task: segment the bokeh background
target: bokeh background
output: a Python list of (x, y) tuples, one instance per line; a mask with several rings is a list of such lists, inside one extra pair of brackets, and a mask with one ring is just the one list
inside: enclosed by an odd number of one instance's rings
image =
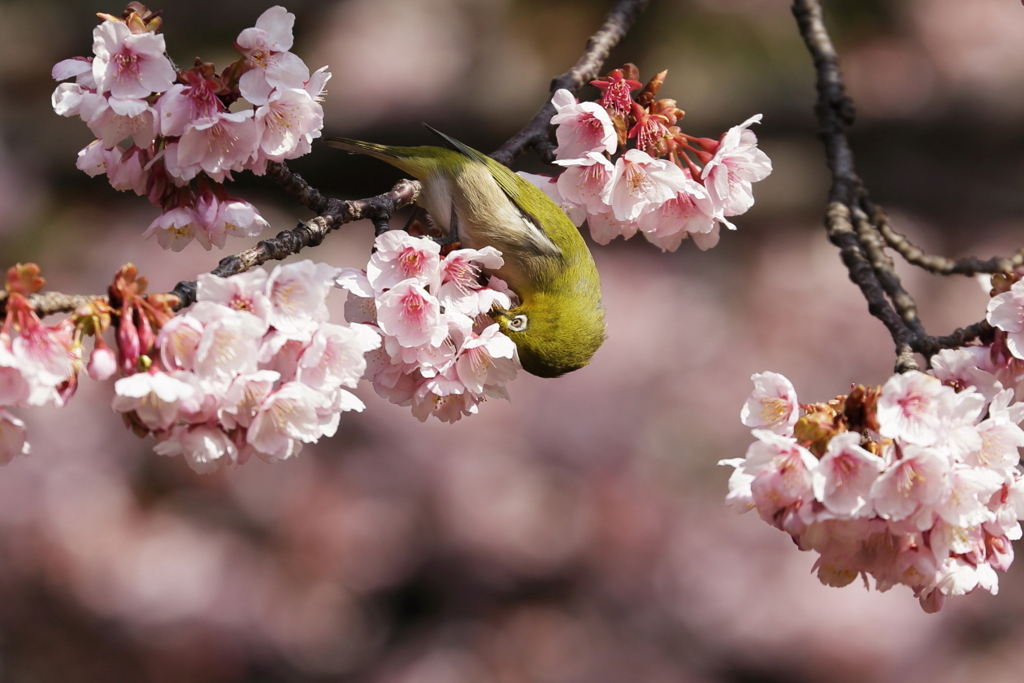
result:
[[(898, 681), (1019, 681), (1024, 669), (1024, 572), (1019, 563), (1001, 581), (1001, 592), (951, 599), (940, 615), (925, 615), (905, 588), (883, 593), (821, 587), (810, 571), (814, 559), (751, 514), (737, 516), (723, 505), (728, 471), (715, 461), (742, 455), (751, 439), (737, 419), (752, 373), (772, 369), (792, 378), (803, 401), (826, 400), (856, 383), (882, 383), (892, 370), (892, 343), (854, 288), (820, 227), (829, 179), (811, 115), (813, 72), (784, 0), (655, 0), (607, 66), (634, 61), (644, 77), (669, 69), (663, 91), (687, 111), (684, 130), (713, 138), (758, 111), (765, 115), (757, 133), (776, 170), (754, 190), (758, 203), (712, 251), (663, 254), (640, 239), (597, 248), (610, 336), (590, 367), (555, 381), (523, 375), (510, 386), (513, 401), (486, 403), (480, 415), (453, 425), (421, 422), (362, 387), (366, 412), (344, 415), (338, 435), (276, 466), (258, 461), (203, 477), (129, 434), (108, 407), (112, 388), (84, 380), (77, 397), (63, 410), (23, 411), (35, 453), (0, 470), (0, 681), (519, 683)], [(825, 7), (860, 116), (851, 139), (861, 174), (896, 226), (932, 250), (949, 255), (1010, 253), (1024, 243), (1024, 7), (1015, 0), (834, 0)], [(294, 0), (296, 51), (313, 68), (329, 63), (334, 76), (326, 103), (326, 133), (400, 144), (429, 143), (422, 120), (483, 150), (495, 149), (540, 108), (549, 80), (572, 64), (611, 2), (572, 0)], [(140, 237), (156, 210), (74, 169), (75, 153), (92, 139), (83, 123), (52, 114), (50, 68), (57, 60), (90, 53), (94, 12), (123, 9), (74, 0), (0, 0), (0, 266), (34, 260), (57, 291), (102, 292), (118, 265), (133, 261), (161, 292), (214, 266), (221, 255), (193, 245), (177, 256)], [(222, 66), (236, 58), (230, 42), (266, 8), (248, 0), (167, 0), (162, 6), (169, 52), (182, 65), (199, 55)], [(382, 192), (399, 176), (388, 166), (321, 147), (292, 166), (333, 197), (357, 198)], [(942, 333), (982, 318), (986, 296), (973, 279), (945, 280), (903, 269), (930, 332)], [(257, 204), (277, 231), (309, 215), (263, 179), (241, 177), (233, 191)], [(343, 267), (366, 263), (372, 229), (364, 222), (335, 233), (311, 257)], [(523, 158), (517, 168), (543, 172), (536, 160)]]

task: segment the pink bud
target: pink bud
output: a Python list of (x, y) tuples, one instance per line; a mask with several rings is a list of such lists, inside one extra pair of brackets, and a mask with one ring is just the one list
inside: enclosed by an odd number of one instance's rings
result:
[(126, 311), (121, 317), (117, 332), (117, 336), (120, 364), (123, 372), (131, 375), (134, 371), (140, 355), (140, 345), (139, 334), (133, 321), (130, 311)]
[(149, 319), (140, 309), (139, 314), (140, 322), (138, 326), (139, 345), (140, 353), (149, 355), (155, 343), (156, 337)]
[(104, 381), (108, 379), (113, 375), (117, 368), (117, 362), (115, 354), (105, 346), (102, 347), (98, 346), (93, 349), (90, 358), (87, 370), (89, 377), (96, 381)]

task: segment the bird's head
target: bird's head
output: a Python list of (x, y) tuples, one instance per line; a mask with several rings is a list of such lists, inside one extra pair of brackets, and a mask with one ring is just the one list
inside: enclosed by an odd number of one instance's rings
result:
[(528, 373), (551, 379), (587, 365), (606, 337), (602, 308), (578, 299), (540, 294), (531, 297), (521, 305), (508, 309), (495, 308), (489, 313), (498, 324), (502, 332), (511, 338), (516, 345), (522, 366)]

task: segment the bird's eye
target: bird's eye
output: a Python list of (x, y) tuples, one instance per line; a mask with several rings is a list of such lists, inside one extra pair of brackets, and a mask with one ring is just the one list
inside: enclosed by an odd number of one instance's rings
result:
[(528, 326), (528, 317), (524, 314), (520, 314), (508, 320), (508, 329), (512, 331), (519, 332), (525, 331)]

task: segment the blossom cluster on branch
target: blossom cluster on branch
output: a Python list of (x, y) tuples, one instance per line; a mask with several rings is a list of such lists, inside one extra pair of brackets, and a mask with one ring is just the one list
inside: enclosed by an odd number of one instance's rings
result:
[(147, 369), (117, 380), (112, 408), (124, 415), (126, 423), (140, 436), (152, 433), (159, 441), (155, 451), (165, 455), (183, 455), (192, 468), (202, 473), (226, 464), (244, 463), (253, 454), (271, 462), (296, 455), (305, 444), (336, 433), (342, 411), (363, 410), (364, 404), (351, 393), (366, 369), (365, 353), (380, 346), (380, 337), (370, 326), (358, 324), (341, 325), (329, 322), (326, 301), (339, 270), (326, 264), (302, 261), (276, 267), (270, 274), (260, 268), (227, 278), (199, 275), (197, 302), (165, 323), (156, 336)]
[(438, 244), (426, 238), (414, 237), (402, 231), (389, 231), (376, 238), (375, 250), (365, 270), (343, 269), (337, 285), (350, 292), (345, 315), (351, 321), (372, 325), (383, 336), (383, 345), (372, 354), (367, 374), (378, 394), (397, 404), (411, 407), (413, 414), (423, 422), (432, 415), (446, 422), (455, 422), (464, 415), (477, 414), (479, 404), (488, 398), (508, 398), (506, 383), (514, 379), (520, 366), (515, 344), (487, 314), (494, 307), (511, 308), (514, 295), (498, 277), (483, 277), (482, 268), (497, 269), (504, 263), (500, 253), (492, 247), (453, 250), (442, 258)]
[(0, 464), (8, 464), (16, 455), (29, 455), (31, 449), (26, 437), (24, 423), (6, 408), (13, 407), (36, 407), (46, 405), (63, 406), (73, 393), (77, 385), (77, 369), (81, 364), (80, 346), (75, 342), (75, 332), (70, 319), (51, 326), (44, 325), (29, 303), (28, 297), (42, 288), (44, 281), (39, 275), (38, 267), (30, 265), (10, 267), (5, 277), (6, 313), (0, 332)]
[(199, 60), (188, 70), (177, 70), (165, 53), (160, 17), (133, 1), (122, 17), (100, 14), (104, 21), (93, 30), (93, 56), (68, 59), (55, 64), (52, 74), (56, 80), (76, 79), (73, 83), (61, 83), (53, 93), (52, 106), (59, 115), (80, 117), (98, 138), (79, 152), (77, 167), (91, 176), (105, 174), (113, 187), (144, 196), (163, 212), (146, 230), (146, 237), (155, 235), (160, 245), (178, 252), (195, 238), (204, 248), (223, 247), (228, 236), (257, 236), (267, 224), (250, 203), (230, 196), (223, 184), (236, 172), (247, 170), (263, 175), (268, 161), (282, 161), (306, 154), (323, 125), (322, 94), (331, 74), (323, 67), (312, 74), (302, 60), (291, 52), (294, 16), (278, 5), (261, 14), (254, 27), (241, 31), (234, 45), (243, 56), (218, 74), (213, 65)]
[(911, 587), (926, 611), (938, 611), (949, 595), (962, 595), (978, 588), (998, 592), (996, 569), (1006, 571), (1013, 559), (1012, 541), (1021, 538), (1020, 518), (1024, 518), (1024, 489), (1018, 449), (1024, 445), (1024, 404), (1013, 397), (1024, 376), (1024, 362), (998, 339), (992, 346), (973, 346), (938, 353), (928, 374), (916, 371), (894, 375), (881, 387), (854, 386), (850, 393), (822, 404), (800, 404), (790, 380), (773, 372), (754, 375), (755, 390), (740, 414), (756, 439), (744, 457), (720, 462), (733, 467), (727, 500), (741, 511), (756, 509), (764, 521), (790, 534), (800, 549), (819, 553), (815, 566), (819, 580), (830, 586), (846, 586), (859, 575), (874, 577), (876, 589), (884, 591), (899, 583)]
[[(606, 244), (619, 235), (627, 239), (639, 232), (664, 251), (673, 251), (689, 236), (702, 251), (717, 245), (720, 224), (736, 229), (728, 218), (745, 213), (753, 204), (752, 183), (766, 178), (772, 170), (770, 158), (757, 147), (756, 135), (748, 127), (762, 119), (760, 113), (726, 132), (717, 140), (693, 137), (682, 132), (678, 124), (684, 114), (672, 99), (654, 100), (668, 72), (661, 72), (642, 87), (635, 65), (629, 64), (591, 82), (603, 92), (598, 102), (580, 102), (567, 90), (557, 90), (552, 99), (556, 112), (550, 122), (556, 126), (556, 163), (566, 168), (557, 178), (521, 173), (555, 200), (579, 227), (585, 219), (596, 242)], [(634, 99), (633, 90), (642, 90)]]

